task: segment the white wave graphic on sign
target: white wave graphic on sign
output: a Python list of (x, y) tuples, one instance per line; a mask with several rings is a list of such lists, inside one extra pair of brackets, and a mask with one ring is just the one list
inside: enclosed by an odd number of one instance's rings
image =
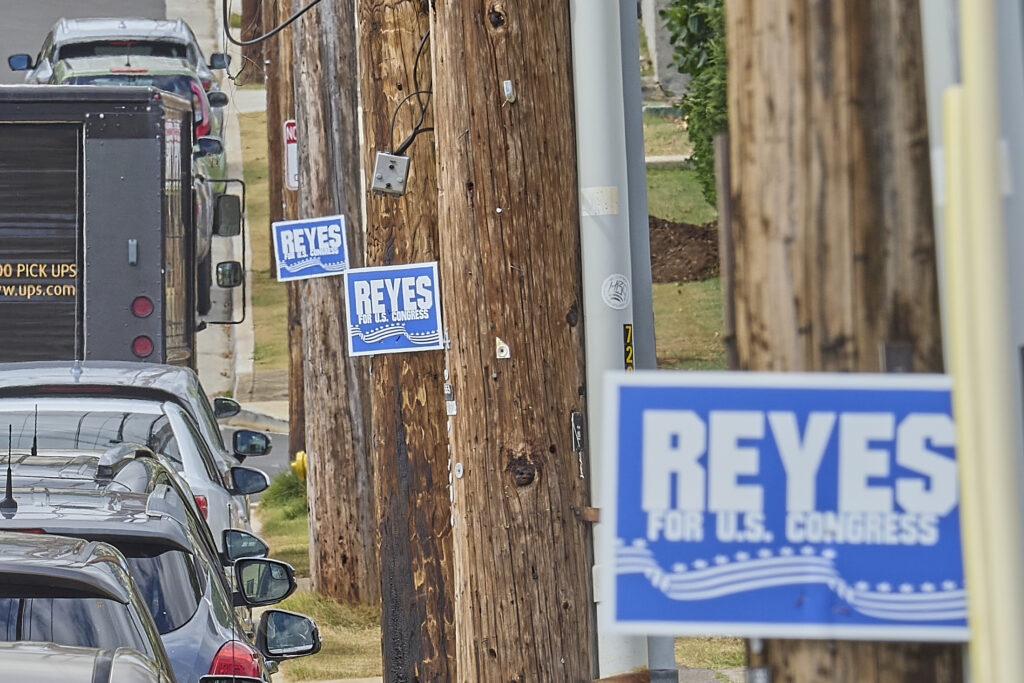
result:
[(358, 326), (350, 326), (350, 335), (361, 339), (366, 343), (376, 343), (390, 337), (405, 336), (412, 344), (423, 345), (436, 344), (440, 342), (441, 336), (440, 331), (435, 331), (420, 333), (409, 333), (402, 324), (393, 324), (364, 333)]
[(348, 269), (347, 262), (343, 261), (339, 262), (323, 263), (319, 257), (314, 257), (291, 263), (287, 263), (281, 264), (281, 268), (290, 273), (294, 273), (314, 267), (320, 267), (329, 272), (340, 272)]
[(616, 575), (642, 574), (652, 585), (672, 600), (687, 601), (705, 600), (749, 591), (789, 585), (824, 584), (856, 611), (874, 618), (896, 621), (923, 621), (962, 620), (967, 618), (965, 590), (954, 581), (926, 582), (919, 585), (903, 583), (896, 586), (883, 582), (873, 585), (860, 581), (851, 585), (841, 577), (835, 566), (836, 551), (829, 549), (821, 550), (820, 557), (812, 547), (801, 548), (798, 554), (788, 547), (779, 548), (777, 554), (765, 547), (754, 558), (745, 552), (738, 552), (731, 558), (720, 554), (710, 561), (699, 559), (686, 564), (674, 564), (671, 571), (664, 571), (643, 539), (638, 539), (628, 546), (618, 538), (616, 552)]

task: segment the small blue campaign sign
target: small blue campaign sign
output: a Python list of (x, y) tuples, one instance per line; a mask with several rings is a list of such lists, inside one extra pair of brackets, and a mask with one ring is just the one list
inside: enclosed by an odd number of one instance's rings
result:
[(443, 349), (443, 339), (436, 262), (352, 269), (345, 272), (349, 352), (352, 356)]
[(276, 261), (277, 281), (285, 281), (339, 275), (349, 268), (344, 215), (336, 215), (307, 219), (273, 222), (272, 231)]
[(944, 375), (662, 372), (610, 372), (607, 378), (606, 444), (602, 514), (602, 581), (610, 607), (611, 629), (640, 634), (960, 642), (968, 639), (967, 608), (961, 553), (958, 480), (950, 379)]

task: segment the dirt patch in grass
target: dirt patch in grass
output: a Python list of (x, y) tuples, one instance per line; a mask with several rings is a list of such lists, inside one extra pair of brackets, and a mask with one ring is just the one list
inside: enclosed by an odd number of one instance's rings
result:
[(653, 282), (685, 282), (705, 280), (719, 276), (718, 239), (717, 225), (713, 222), (703, 225), (675, 222), (650, 216), (650, 240)]

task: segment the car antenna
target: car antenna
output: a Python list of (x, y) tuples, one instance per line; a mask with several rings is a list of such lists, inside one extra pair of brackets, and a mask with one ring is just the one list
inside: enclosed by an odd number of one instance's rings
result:
[(38, 427), (38, 404), (35, 404), (35, 410), (34, 421), (33, 440), (30, 455), (34, 457), (38, 455), (37, 439)]
[(18, 505), (13, 497), (12, 484), (12, 470), (11, 466), (12, 450), (12, 426), (9, 424), (9, 448), (6, 479), (5, 496), (0, 502), (0, 513), (5, 519), (9, 519), (13, 518), (17, 511)]

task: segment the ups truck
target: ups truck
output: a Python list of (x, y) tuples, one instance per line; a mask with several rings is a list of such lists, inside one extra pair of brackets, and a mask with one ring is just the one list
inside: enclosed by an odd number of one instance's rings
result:
[[(193, 140), (192, 103), (155, 88), (80, 86), (0, 86), (0, 362), (40, 360), (137, 360), (196, 366), (197, 305), (212, 277), (195, 270), (206, 254), (197, 253), (197, 244), (209, 250), (208, 226), (196, 225), (200, 211), (193, 175), (194, 157), (217, 152), (219, 140)], [(238, 235), (240, 214), (236, 198), (225, 194), (221, 233)], [(241, 282), (241, 266), (236, 261), (218, 264), (218, 284), (233, 287)]]

